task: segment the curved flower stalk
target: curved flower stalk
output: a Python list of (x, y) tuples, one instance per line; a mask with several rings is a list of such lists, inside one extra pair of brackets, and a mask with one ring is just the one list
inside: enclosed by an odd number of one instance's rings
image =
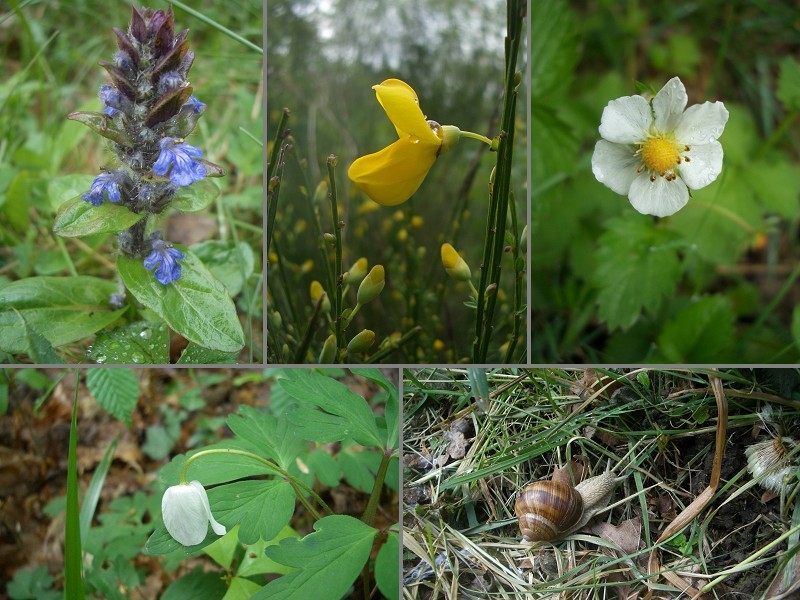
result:
[(207, 494), (200, 482), (195, 480), (191, 482), (172, 486), (166, 490), (162, 499), (162, 516), (165, 527), (171, 536), (183, 546), (193, 546), (202, 542), (206, 538), (209, 522), (215, 534), (220, 535), (226, 535), (226, 527), (216, 521), (211, 512)]
[(627, 195), (634, 208), (641, 213), (662, 217), (672, 215), (686, 205), (690, 196), (690, 189), (700, 189), (712, 183), (722, 171), (723, 148), (717, 140), (724, 130), (729, 114), (722, 102), (708, 102), (685, 109), (688, 99), (684, 85), (678, 77), (673, 77), (650, 101), (639, 95), (623, 97), (609, 102), (603, 112), (599, 129), (602, 139), (597, 142), (592, 159), (592, 169), (596, 179), (618, 194)]
[(139, 258), (161, 284), (166, 285), (180, 278), (183, 253), (162, 239), (161, 233), (153, 230), (153, 222), (170, 204), (177, 191), (207, 177), (224, 175), (222, 168), (203, 159), (203, 152), (186, 141), (207, 105), (195, 98), (188, 77), (194, 58), (187, 39), (188, 29), (175, 34), (171, 6), (167, 11), (133, 7), (131, 19), (126, 32), (114, 27), (119, 49), (111, 62), (101, 61), (100, 65), (107, 71), (110, 81), (100, 87), (99, 96), (104, 105), (102, 112), (74, 112), (69, 118), (83, 123), (110, 140), (116, 166), (104, 169), (82, 198), (96, 207), (110, 201), (145, 217), (128, 229), (117, 234), (119, 251), (125, 256)]
[(471, 137), (492, 145), (492, 140), (471, 132), (461, 131), (458, 127), (440, 124), (427, 118), (421, 111), (416, 93), (409, 85), (399, 79), (388, 79), (373, 87), (378, 100), (396, 129), (399, 139), (381, 151), (358, 158), (353, 162), (348, 171), (348, 177), (374, 201), (385, 206), (393, 206), (403, 203), (415, 193), (439, 155), (447, 151), (459, 141), (460, 137)]

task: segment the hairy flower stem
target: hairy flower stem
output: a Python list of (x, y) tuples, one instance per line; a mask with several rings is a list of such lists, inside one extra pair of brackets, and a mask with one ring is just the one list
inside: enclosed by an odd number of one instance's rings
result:
[(489, 344), (493, 330), (493, 321), (501, 272), (500, 263), (504, 253), (506, 222), (508, 214), (513, 147), (518, 78), (516, 71), (516, 64), (522, 33), (526, 4), (523, 0), (507, 0), (507, 34), (505, 42), (506, 54), (505, 89), (494, 184), (492, 190), (488, 214), (475, 321), (475, 340), (473, 344), (473, 362), (477, 364), (485, 363)]
[(180, 477), (180, 484), (186, 484), (188, 468), (193, 461), (201, 457), (214, 454), (232, 454), (250, 458), (259, 462), (285, 479), (293, 488), (299, 501), (303, 504), (315, 520), (320, 519), (319, 514), (304, 496), (303, 492), (310, 495), (325, 512), (330, 516), (333, 512), (319, 495), (305, 484), (271, 461), (255, 454), (245, 451), (233, 449), (211, 449), (201, 451), (193, 455), (187, 459), (183, 466)]

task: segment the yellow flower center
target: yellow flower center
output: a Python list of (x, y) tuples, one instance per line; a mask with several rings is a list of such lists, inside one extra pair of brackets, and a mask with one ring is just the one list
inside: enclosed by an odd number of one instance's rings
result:
[(661, 134), (657, 134), (648, 138), (641, 146), (639, 151), (644, 166), (662, 176), (676, 167), (681, 163), (681, 149), (676, 143), (672, 137)]

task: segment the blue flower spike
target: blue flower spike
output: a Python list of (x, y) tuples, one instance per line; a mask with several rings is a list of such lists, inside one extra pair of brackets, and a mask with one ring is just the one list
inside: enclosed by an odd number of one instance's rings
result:
[(96, 177), (90, 188), (90, 191), (82, 195), (82, 199), (90, 203), (95, 206), (100, 206), (106, 198), (112, 202), (120, 202), (121, 196), (118, 174), (112, 172), (104, 172)]
[(164, 137), (159, 141), (161, 151), (157, 160), (153, 166), (153, 172), (158, 175), (166, 176), (169, 171), (169, 177), (173, 184), (180, 186), (187, 186), (206, 177), (206, 167), (195, 159), (203, 157), (201, 150), (188, 144), (181, 138)]
[(155, 277), (161, 284), (166, 285), (179, 279), (181, 275), (181, 266), (177, 261), (184, 258), (184, 253), (169, 243), (163, 240), (157, 239), (152, 242), (152, 251), (144, 260), (144, 266), (149, 270), (155, 270)]

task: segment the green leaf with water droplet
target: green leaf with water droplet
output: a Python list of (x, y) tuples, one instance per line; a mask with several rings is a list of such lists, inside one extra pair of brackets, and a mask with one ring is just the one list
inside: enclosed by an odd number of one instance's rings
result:
[(97, 336), (89, 352), (89, 357), (95, 362), (102, 364), (169, 364), (169, 333), (166, 324), (143, 321), (139, 321), (120, 327), (100, 332)]
[(232, 300), (225, 287), (216, 279), (196, 256), (184, 246), (176, 245), (186, 256), (180, 261), (182, 272), (180, 279), (165, 285), (157, 281), (152, 271), (145, 269), (142, 259), (120, 256), (117, 261), (118, 271), (128, 291), (140, 302), (163, 318), (171, 328), (188, 340), (204, 347), (225, 352), (238, 352), (245, 344), (244, 334)]

